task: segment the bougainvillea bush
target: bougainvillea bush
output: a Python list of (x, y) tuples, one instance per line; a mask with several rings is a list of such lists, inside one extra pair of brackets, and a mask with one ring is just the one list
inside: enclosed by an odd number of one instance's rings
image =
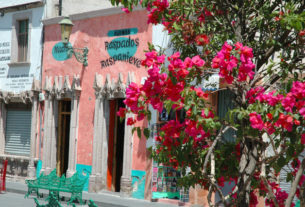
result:
[[(305, 54), (305, 1), (275, 1), (254, 0), (248, 1), (220, 0), (178, 0), (174, 1), (160, 0), (112, 0), (113, 4), (124, 4), (123, 10), (128, 13), (139, 4), (148, 10), (148, 24), (162, 24), (171, 37), (171, 46), (175, 52), (168, 57), (157, 51), (150, 45), (142, 64), (147, 68), (148, 76), (144, 84), (130, 84), (126, 91), (126, 108), (121, 108), (118, 113), (122, 118), (128, 113), (135, 114), (126, 120), (130, 126), (145, 118), (150, 119), (151, 114), (150, 107), (161, 113), (163, 109), (176, 113), (176, 118), (165, 123), (154, 138), (159, 143), (152, 152), (153, 158), (159, 162), (181, 170), (183, 176), (180, 180), (181, 185), (187, 187), (197, 184), (209, 190), (208, 199), (210, 207), (221, 203), (225, 206), (257, 206), (259, 196), (265, 197), (265, 206), (294, 206), (293, 199), (297, 196), (301, 201), (301, 206), (305, 206), (305, 160), (301, 153), (304, 152), (305, 140), (305, 76), (304, 72)], [(219, 118), (209, 102), (209, 94), (202, 90), (201, 83), (215, 73), (219, 74), (226, 87), (218, 90), (230, 90), (234, 95), (234, 107), (229, 109), (225, 118)], [(279, 173), (285, 167), (287, 174), (286, 182), (291, 183), (291, 191), (287, 192), (280, 188), (278, 181)], [(228, 195), (224, 195), (222, 191), (225, 182), (233, 183), (234, 187)], [(229, 130), (234, 130), (234, 141), (226, 141), (222, 136)], [(135, 131), (148, 137), (151, 129), (135, 127)], [(212, 192), (217, 192), (222, 200), (218, 203), (212, 203)], [(184, 117), (179, 116), (180, 112), (184, 112)]]

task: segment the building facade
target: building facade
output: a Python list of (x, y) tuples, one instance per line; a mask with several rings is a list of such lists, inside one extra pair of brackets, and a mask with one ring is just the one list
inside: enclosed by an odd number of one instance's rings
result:
[(22, 177), (35, 176), (35, 163), (37, 160), (37, 151), (39, 143), (39, 139), (37, 132), (38, 124), (38, 97), (40, 85), (39, 80), (40, 79), (42, 50), (42, 23), (40, 22), (44, 14), (44, 5), (43, 1), (35, 0), (21, 0), (17, 1), (2, 1), (0, 4), (0, 97), (0, 160), (8, 159), (7, 177), (18, 179)]
[(48, 18), (104, 8), (111, 7), (110, 2), (103, 0), (88, 0), (85, 5), (81, 0), (66, 1), (58, 0), (10, 0), (10, 1), (0, 1), (0, 89), (0, 160), (9, 159), (9, 165), (7, 174), (9, 179), (22, 180), (28, 177), (32, 177), (36, 176), (36, 167), (37, 163), (42, 157), (43, 131), (43, 104), (39, 104), (39, 94), (41, 91), (42, 50), (44, 38), (42, 20)]
[[(69, 15), (74, 24), (69, 43), (76, 48), (88, 47), (88, 67), (78, 62), (74, 56), (70, 57), (66, 56), (61, 42), (60, 27), (58, 23), (63, 17), (50, 18), (43, 21), (45, 29), (45, 35), (42, 79), (45, 98), (44, 105), (44, 134), (42, 158), (42, 171), (47, 173), (56, 168), (58, 173), (69, 176), (76, 172), (85, 169), (91, 172), (89, 184), (89, 191), (97, 192), (101, 190), (108, 190), (128, 195), (135, 193), (144, 198), (144, 192), (147, 156), (145, 139), (140, 139), (132, 132), (132, 128), (126, 124), (126, 119), (122, 123), (116, 114), (120, 106), (124, 107), (125, 88), (132, 82), (139, 83), (148, 75), (141, 62), (145, 57), (143, 50), (147, 49), (147, 43), (152, 41), (152, 28), (147, 23), (146, 11), (138, 10), (130, 14), (123, 13), (119, 7), (71, 15)], [(138, 126), (144, 126), (148, 124), (143, 122)], [(136, 185), (137, 190), (131, 188)]]

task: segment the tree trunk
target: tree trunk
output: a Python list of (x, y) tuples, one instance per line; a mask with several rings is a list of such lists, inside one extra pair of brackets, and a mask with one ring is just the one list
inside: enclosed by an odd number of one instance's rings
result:
[(237, 192), (237, 201), (234, 206), (243, 207), (249, 207), (250, 202), (251, 180), (252, 177), (256, 167), (258, 154), (257, 147), (255, 144), (255, 142), (249, 139), (245, 139), (243, 143), (241, 143), (241, 148), (242, 152), (241, 159), (239, 165), (239, 178), (237, 182), (238, 191)]
[(300, 199), (299, 197), (300, 201), (300, 206), (303, 207), (305, 206), (305, 183), (304, 181), (300, 189)]

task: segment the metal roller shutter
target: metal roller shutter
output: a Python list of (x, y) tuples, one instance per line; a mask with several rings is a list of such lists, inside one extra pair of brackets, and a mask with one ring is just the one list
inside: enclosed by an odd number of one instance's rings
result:
[[(290, 172), (291, 170), (292, 169), (287, 166), (283, 166), (285, 167), (280, 171), (280, 187), (288, 193), (290, 192), (291, 184), (286, 182), (287, 172)], [(299, 158), (301, 160), (302, 160), (304, 156), (305, 158), (305, 149), (301, 154)], [(295, 196), (293, 201), (295, 202), (297, 201), (297, 197)], [(290, 167), (290, 162), (289, 165)]]
[(30, 148), (31, 126), (31, 111), (29, 110), (21, 110), (7, 109), (6, 126), (6, 134), (5, 153), (9, 154), (18, 155), (30, 155)]
[[(229, 90), (223, 90), (218, 92), (219, 93), (218, 98), (218, 116), (222, 119), (224, 119), (225, 118), (227, 113), (230, 109), (234, 108), (234, 104), (233, 99), (234, 101), (235, 95)], [(225, 140), (229, 142), (234, 142), (234, 137), (235, 133), (233, 129), (230, 128), (224, 135), (223, 134)]]

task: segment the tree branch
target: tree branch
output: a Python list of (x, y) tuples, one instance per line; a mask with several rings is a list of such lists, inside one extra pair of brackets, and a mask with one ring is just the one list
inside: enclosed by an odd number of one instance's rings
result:
[(285, 205), (285, 207), (290, 207), (293, 199), (295, 195), (298, 184), (302, 175), (303, 175), (305, 168), (305, 159), (304, 157), (300, 166), (300, 168), (299, 168), (294, 181), (293, 182), (287, 199)]
[(232, 127), (226, 126), (224, 130), (223, 127), (223, 125), (220, 130), (220, 132), (217, 136), (213, 143), (210, 147), (208, 152), (205, 158), (204, 164), (203, 167), (203, 174), (206, 174), (206, 168), (210, 157), (213, 151), (216, 146), (217, 142), (221, 139), (222, 135), (230, 128), (234, 128)]
[[(261, 172), (260, 176), (261, 178), (268, 190), (268, 197), (271, 198), (275, 206), (275, 207), (279, 207), (279, 205), (273, 192), (266, 178), (266, 166), (265, 162), (263, 162), (261, 168)], [(262, 157), (264, 159), (265, 159), (265, 155), (263, 152)]]

